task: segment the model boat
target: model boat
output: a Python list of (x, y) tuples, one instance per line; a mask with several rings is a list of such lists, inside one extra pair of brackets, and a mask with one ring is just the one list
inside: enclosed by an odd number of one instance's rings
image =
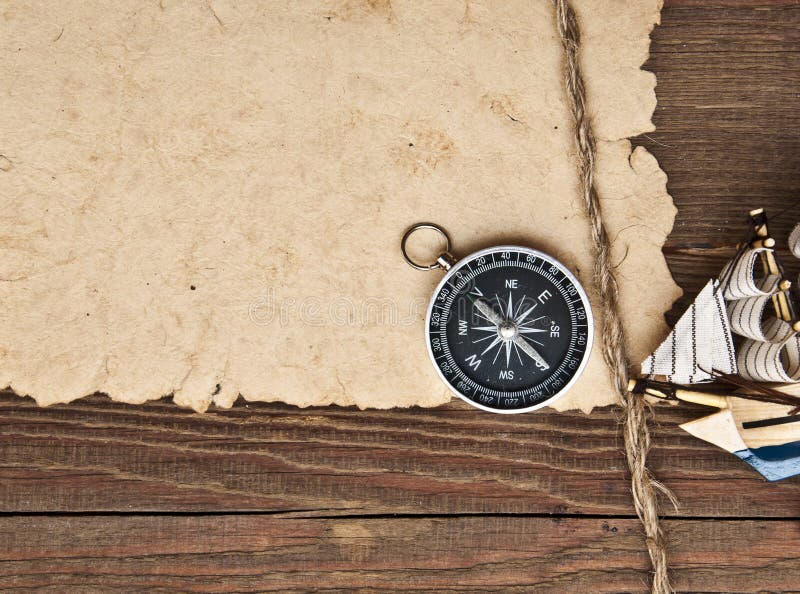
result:
[[(769, 234), (763, 208), (749, 213), (749, 234), (718, 278), (709, 281), (663, 342), (641, 365), (641, 379), (631, 381), (629, 388), (636, 393), (667, 400), (692, 402), (712, 407), (716, 412), (680, 426), (689, 433), (729, 451), (752, 466), (767, 479), (773, 481), (800, 474), (800, 322), (796, 289), (789, 279), (775, 251), (776, 242)], [(793, 257), (800, 259), (800, 227), (799, 223), (789, 235), (788, 248)]]

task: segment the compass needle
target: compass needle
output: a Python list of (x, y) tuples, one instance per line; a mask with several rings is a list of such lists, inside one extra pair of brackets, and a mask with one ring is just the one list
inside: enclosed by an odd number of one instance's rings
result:
[(545, 370), (549, 369), (549, 365), (542, 357), (534, 347), (523, 338), (518, 335), (512, 340), (515, 344), (541, 367)]
[(480, 313), (480, 311), (476, 312), (476, 313), (478, 317), (486, 321), (491, 323), (491, 320), (484, 315)]
[(480, 314), (481, 314), (491, 323), (495, 324), (495, 326), (499, 326), (503, 321), (502, 317), (496, 313), (488, 302), (481, 298), (474, 299), (474, 303)]

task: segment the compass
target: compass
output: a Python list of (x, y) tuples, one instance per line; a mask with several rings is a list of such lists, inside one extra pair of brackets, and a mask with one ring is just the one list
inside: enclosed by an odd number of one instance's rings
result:
[[(420, 223), (410, 228), (403, 238), (401, 246), (404, 257), (411, 266), (420, 270), (444, 269), (446, 273), (433, 294), (426, 315), (426, 339), (429, 355), (439, 375), (452, 391), (470, 404), (486, 411), (501, 413), (517, 413), (535, 410), (551, 403), (566, 392), (577, 380), (587, 362), (593, 340), (593, 320), (588, 299), (578, 280), (556, 259), (540, 251), (515, 245), (505, 245), (487, 248), (457, 260), (450, 253), (450, 239), (442, 228), (430, 223)], [(446, 239), (446, 249), (431, 264), (419, 264), (409, 257), (406, 247), (409, 237), (418, 229), (433, 229)]]

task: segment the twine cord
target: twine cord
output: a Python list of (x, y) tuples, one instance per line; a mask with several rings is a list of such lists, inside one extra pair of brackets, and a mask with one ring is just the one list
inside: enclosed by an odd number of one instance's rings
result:
[(629, 363), (625, 350), (624, 333), (619, 311), (619, 293), (611, 256), (611, 244), (603, 222), (599, 198), (594, 184), (595, 140), (586, 108), (586, 95), (579, 60), (580, 32), (575, 14), (567, 0), (554, 0), (559, 35), (566, 55), (564, 67), (567, 96), (575, 124), (580, 190), (589, 222), (595, 251), (594, 276), (599, 295), (603, 324), (602, 344), (603, 356), (611, 374), (615, 389), (622, 403), (625, 452), (631, 478), (631, 489), (634, 506), (645, 532), (647, 546), (653, 569), (652, 592), (658, 594), (672, 593), (667, 571), (667, 552), (664, 534), (659, 521), (657, 491), (663, 492), (675, 505), (674, 497), (666, 488), (653, 478), (646, 465), (650, 439), (647, 423), (650, 410), (644, 399), (628, 391), (628, 371)]

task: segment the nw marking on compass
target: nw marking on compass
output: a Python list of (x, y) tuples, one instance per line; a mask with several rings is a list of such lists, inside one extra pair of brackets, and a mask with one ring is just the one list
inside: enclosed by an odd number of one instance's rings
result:
[(550, 296), (549, 291), (543, 292), (539, 297), (538, 301), (529, 306), (525, 305), (526, 294), (514, 306), (513, 291), (509, 291), (509, 297), (505, 309), (497, 293), (495, 299), (503, 314), (498, 314), (476, 286), (468, 295), (475, 306), (478, 317), (488, 322), (489, 326), (472, 326), (472, 330), (486, 332), (487, 336), (474, 340), (473, 345), (491, 340), (479, 355), (473, 355), (467, 358), (468, 363), (477, 368), (481, 361), (477, 357), (489, 354), (495, 349), (492, 364), (496, 364), (501, 352), (505, 352), (506, 369), (510, 366), (512, 352), (516, 355), (521, 365), (525, 365), (521, 352), (534, 361), (536, 367), (542, 370), (549, 369), (549, 365), (531, 344), (531, 342), (541, 346), (545, 344), (527, 335), (549, 332), (547, 329), (535, 328), (532, 324), (545, 317), (528, 318), (540, 303), (544, 303)]

